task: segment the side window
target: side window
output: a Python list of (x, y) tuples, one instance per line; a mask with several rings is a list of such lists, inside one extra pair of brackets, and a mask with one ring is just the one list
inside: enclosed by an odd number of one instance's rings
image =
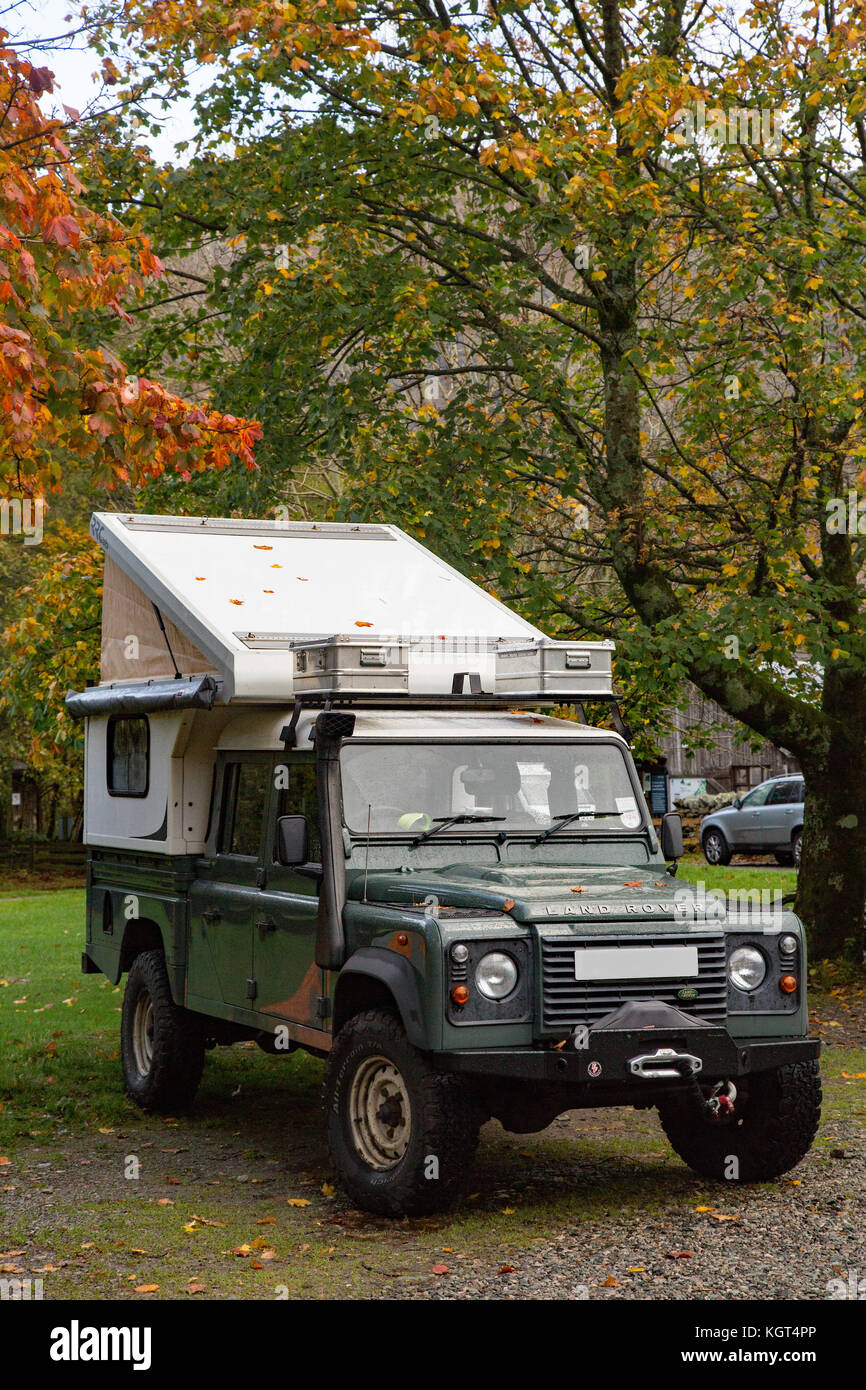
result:
[(224, 774), (221, 822), (218, 849), (220, 853), (257, 858), (259, 851), (263, 815), (267, 803), (269, 787), (269, 768), (265, 762), (246, 763), (233, 762), (226, 764)]
[(754, 809), (766, 803), (772, 789), (772, 784), (765, 783), (758, 786), (745, 797), (743, 799), (741, 804), (743, 808)]
[(145, 716), (130, 717), (113, 717), (109, 719), (107, 737), (107, 786), (109, 794), (113, 796), (146, 797), (148, 789), (149, 767), (149, 722)]
[(767, 802), (772, 805), (793, 803), (798, 800), (797, 791), (797, 784), (792, 781), (778, 784), (773, 788)]
[[(280, 760), (274, 770), (275, 784), (277, 791), (277, 817), (288, 815), (304, 815), (308, 820), (310, 840), (310, 859), (314, 862), (321, 861), (321, 838), (315, 763), (311, 761), (285, 762)], [(276, 849), (274, 844), (271, 851), (276, 863)]]

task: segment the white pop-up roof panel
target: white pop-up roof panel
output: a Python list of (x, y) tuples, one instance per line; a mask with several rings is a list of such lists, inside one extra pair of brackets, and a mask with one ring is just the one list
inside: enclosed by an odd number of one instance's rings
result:
[[(290, 644), (341, 635), (373, 643), (385, 636), (461, 639), (454, 646), (477, 643), (474, 665), (493, 669), (494, 657), (482, 653), (488, 642), (532, 643), (545, 640), (539, 631), (399, 529), (388, 525), (312, 523), (95, 513), (90, 532), (116, 564), (224, 677), (224, 698), (239, 700), (285, 699), (294, 689), (295, 656)], [(439, 671), (435, 684), (447, 689), (451, 672)], [(455, 655), (455, 670), (467, 661)]]

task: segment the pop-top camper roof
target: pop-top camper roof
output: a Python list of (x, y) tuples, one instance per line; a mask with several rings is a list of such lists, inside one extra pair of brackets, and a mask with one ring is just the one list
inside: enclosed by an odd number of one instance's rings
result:
[(106, 552), (101, 686), (174, 680), (176, 668), (184, 678), (210, 676), (221, 701), (270, 702), (297, 695), (441, 694), (461, 690), (524, 698), (533, 693), (610, 696), (612, 643), (555, 643), (394, 525), (318, 523), (94, 513), (90, 532)]

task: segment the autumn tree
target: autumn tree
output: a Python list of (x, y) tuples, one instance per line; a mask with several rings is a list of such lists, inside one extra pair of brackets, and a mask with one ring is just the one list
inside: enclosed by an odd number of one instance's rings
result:
[(163, 271), (145, 236), (130, 232), (121, 222), (88, 206), (66, 139), (79, 114), (66, 107), (62, 119), (46, 118), (38, 99), (53, 90), (53, 73), (35, 65), (0, 30), (0, 541), (2, 545), (3, 659), (0, 668), (0, 712), (6, 736), (39, 771), (56, 757), (63, 776), (72, 776), (79, 735), (71, 735), (62, 704), (68, 685), (98, 674), (99, 647), (97, 554), (83, 529), (57, 522), (63, 482), (86, 483), (93, 503), (112, 506), (112, 495), (168, 472), (187, 480), (196, 471), (224, 470), (233, 459), (251, 469), (259, 425), (182, 399), (148, 375), (132, 374), (109, 344), (109, 320), (131, 321), (128, 308)]
[[(337, 510), (397, 517), (553, 630), (616, 631), (628, 661), (655, 665), (662, 688), (688, 678), (732, 715), (799, 758), (807, 781), (807, 829), (797, 898), (819, 955), (838, 954), (860, 938), (866, 886), (866, 665), (863, 634), (862, 531), (837, 504), (862, 487), (864, 376), (864, 7), (859, 1), (821, 10), (760, 0), (730, 25), (697, 0), (651, 0), (627, 11), (614, 0), (567, 0), (563, 3), (317, 0), (226, 6), (132, 0), (124, 14), (142, 63), (182, 84), (190, 58), (214, 65), (214, 81), (197, 101), (201, 142), (189, 169), (157, 168), (105, 142), (101, 195), (145, 220), (174, 264), (180, 318), (165, 301), (151, 324), (151, 349), (180, 348), (175, 359), (261, 415), (272, 429), (267, 467), (274, 484), (313, 457), (346, 470)], [(206, 242), (222, 250), (204, 276), (186, 259)]]

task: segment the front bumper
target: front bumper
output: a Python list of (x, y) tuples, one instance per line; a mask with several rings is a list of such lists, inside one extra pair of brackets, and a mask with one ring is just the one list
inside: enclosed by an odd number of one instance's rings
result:
[[(488, 1049), (434, 1054), (432, 1059), (440, 1069), (489, 1079), (554, 1083), (587, 1091), (588, 1103), (605, 1104), (604, 1094), (611, 1090), (627, 1088), (630, 1094), (650, 1096), (658, 1091), (682, 1084), (693, 1076), (702, 1081), (715, 1081), (775, 1069), (781, 1065), (818, 1059), (821, 1046), (820, 1039), (763, 1038), (754, 1041), (734, 1040), (724, 1028), (700, 1027), (674, 1031), (642, 1029), (615, 1031), (608, 1029), (590, 1030), (583, 1046), (577, 1047), (570, 1040), (559, 1049)], [(632, 1064), (661, 1050), (669, 1050), (670, 1056), (663, 1051), (657, 1067), (645, 1064), (636, 1072)], [(698, 1067), (675, 1060), (687, 1058), (698, 1060)], [(670, 1078), (671, 1069), (680, 1072), (676, 1079)]]

